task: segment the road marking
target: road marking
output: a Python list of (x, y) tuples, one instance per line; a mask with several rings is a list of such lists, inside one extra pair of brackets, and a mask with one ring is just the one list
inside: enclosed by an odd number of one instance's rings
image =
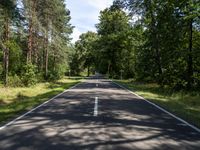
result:
[(179, 123), (176, 125), (181, 126), (187, 126), (187, 124), (183, 123)]
[(98, 116), (98, 97), (95, 97), (94, 112), (93, 116)]
[(163, 108), (159, 106), (154, 103), (147, 100), (141, 96), (137, 94), (123, 86), (115, 82), (110, 79), (109, 79), (111, 82), (128, 91), (132, 94), (136, 96), (141, 99), (142, 99), (148, 103), (152, 105), (162, 111), (166, 113), (176, 119), (190, 127), (196, 131), (200, 133), (200, 129), (191, 124), (177, 116), (171, 113)]
[(38, 106), (34, 108), (22, 115), (11, 121), (4, 125), (0, 127), (0, 131), (1, 130), (11, 125), (17, 121), (21, 119), (27, 115), (31, 113), (37, 109), (43, 106), (56, 98), (63, 94), (71, 89), (72, 89), (81, 84), (82, 84), (82, 82), (85, 82), (83, 81), (81, 82), (79, 83), (78, 83), (70, 88), (57, 95), (50, 99), (44, 102)]

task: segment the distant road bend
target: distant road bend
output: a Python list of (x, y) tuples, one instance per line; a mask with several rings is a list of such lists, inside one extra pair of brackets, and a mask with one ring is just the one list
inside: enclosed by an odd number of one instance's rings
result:
[(140, 98), (110, 81), (100, 76), (96, 75), (71, 89), (68, 90), (54, 99), (22, 117), (6, 127), (5, 126), (0, 129), (0, 150), (200, 150), (200, 133), (182, 122), (176, 119)]

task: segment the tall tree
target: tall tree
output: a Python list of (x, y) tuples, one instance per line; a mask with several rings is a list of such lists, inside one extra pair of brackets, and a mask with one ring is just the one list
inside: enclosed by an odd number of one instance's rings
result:
[(36, 73), (39, 77), (43, 74), (46, 79), (57, 77), (62, 77), (59, 75), (63, 75), (67, 68), (67, 58), (69, 47), (70, 39), (69, 37), (72, 32), (73, 28), (69, 22), (71, 18), (69, 10), (66, 7), (64, 0), (46, 0), (42, 1), (32, 0), (1, 0), (0, 5), (0, 49), (2, 50), (0, 53), (0, 74), (3, 74), (3, 79), (6, 85), (7, 84), (8, 76), (9, 74), (9, 78), (17, 78), (24, 81), (29, 81), (28, 78), (30, 79), (30, 75), (36, 78)]
[(96, 60), (95, 55), (97, 51), (96, 52), (95, 46), (95, 42), (96, 42), (98, 38), (96, 33), (89, 31), (86, 33), (82, 33), (84, 34), (80, 35), (79, 39), (75, 44), (76, 52), (76, 56), (78, 53), (79, 57), (79, 62), (82, 66), (80, 67), (83, 69), (87, 68), (87, 74), (89, 77), (90, 73), (91, 67), (95, 65)]
[[(129, 10), (130, 14), (134, 18), (140, 18), (138, 20), (145, 30), (145, 35), (144, 33), (146, 39), (141, 52), (143, 51), (143, 55), (139, 55), (148, 58), (151, 63), (146, 62), (145, 65), (145, 59), (140, 59), (142, 66), (148, 66), (145, 72), (148, 72), (149, 75), (153, 80), (158, 79), (160, 84), (169, 84), (172, 86), (181, 86), (185, 88), (186, 84), (189, 89), (193, 83), (194, 70), (196, 70), (193, 59), (194, 59), (193, 44), (195, 42), (193, 36), (194, 31), (197, 31), (199, 15), (199, 5), (198, 1), (194, 0), (189, 1), (183, 0), (178, 2), (174, 0), (169, 1), (153, 0), (116, 0), (113, 2), (119, 5), (119, 6)], [(157, 70), (153, 69), (157, 67)], [(187, 49), (187, 51), (184, 50)]]
[(35, 0), (23, 0), (25, 9), (26, 11), (26, 16), (28, 23), (28, 45), (27, 49), (26, 58), (27, 63), (32, 63), (33, 45), (34, 41), (33, 42), (34, 38), (34, 29), (35, 25), (34, 27), (36, 20), (36, 13), (37, 1)]
[(190, 0), (188, 1), (183, 1), (182, 3), (183, 13), (185, 21), (187, 25), (186, 31), (187, 29), (188, 31), (188, 49), (187, 56), (188, 54), (187, 63), (187, 88), (190, 89), (193, 83), (194, 66), (193, 61), (193, 24), (194, 24), (196, 19), (199, 19), (200, 15), (200, 4), (198, 0)]
[[(53, 57), (53, 61), (54, 63), (52, 64), (55, 71), (56, 65), (57, 62), (64, 59), (67, 58), (62, 56), (66, 56), (66, 49), (68, 49), (68, 44), (70, 39), (69, 36), (72, 32), (73, 28), (69, 22), (71, 18), (69, 10), (67, 10), (65, 4), (63, 0), (57, 1), (59, 0), (51, 0), (53, 1), (43, 0), (45, 1), (40, 1), (38, 4), (37, 10), (38, 14), (38, 19), (40, 22), (42, 26), (42, 30), (41, 31), (43, 39), (43, 47), (44, 51), (43, 52), (44, 56), (43, 60), (44, 66), (45, 78), (48, 78), (49, 66), (49, 57), (51, 56)], [(63, 59), (59, 59), (62, 57), (64, 58)]]
[(10, 33), (10, 28), (12, 20), (15, 16), (16, 10), (16, 1), (14, 0), (2, 0), (0, 4), (0, 12), (2, 17), (3, 25), (3, 32), (0, 41), (0, 45), (3, 51), (3, 68), (4, 68), (3, 72), (4, 80), (4, 84), (7, 85), (8, 76), (9, 66), (9, 47)]
[[(99, 47), (101, 52), (102, 59), (101, 63), (107, 66), (107, 73), (114, 77), (114, 76), (119, 75), (120, 70), (124, 69), (122, 65), (123, 56), (120, 54), (122, 54), (122, 50), (125, 49), (124, 44), (128, 37), (127, 34), (129, 32), (126, 32), (130, 29), (129, 16), (117, 5), (112, 5), (111, 7), (106, 9), (100, 13), (100, 17), (99, 19), (100, 23), (96, 25), (98, 33), (100, 36), (99, 42), (101, 46)], [(103, 72), (105, 73), (105, 68)]]

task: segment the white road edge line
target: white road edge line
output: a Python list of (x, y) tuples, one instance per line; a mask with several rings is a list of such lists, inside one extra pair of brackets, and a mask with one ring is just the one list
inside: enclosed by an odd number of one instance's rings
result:
[(162, 108), (154, 103), (149, 101), (150, 100), (147, 100), (141, 96), (137, 94), (123, 86), (111, 80), (110, 79), (111, 82), (128, 91), (134, 95), (140, 98), (141, 99), (142, 99), (148, 103), (159, 109), (164, 112), (176, 119), (187, 125), (193, 129), (200, 133), (200, 129), (191, 124), (177, 116), (171, 113), (163, 108)]
[(98, 97), (95, 97), (94, 112), (93, 116), (96, 116), (94, 117), (98, 116)]
[(22, 118), (34, 111), (39, 108), (53, 100), (63, 94), (71, 89), (72, 89), (79, 85), (83, 83), (85, 81), (81, 81), (81, 82), (76, 84), (68, 89), (59, 94), (48, 100), (44, 102), (38, 106), (34, 108), (22, 115), (11, 121), (4, 125), (0, 127), (0, 130), (2, 130), (7, 127), (11, 125)]

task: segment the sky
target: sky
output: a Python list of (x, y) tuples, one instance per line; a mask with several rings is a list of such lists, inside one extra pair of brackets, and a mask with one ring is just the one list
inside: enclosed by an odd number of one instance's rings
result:
[(79, 36), (80, 35), (88, 31), (96, 31), (95, 24), (99, 23), (98, 19), (100, 11), (103, 10), (108, 7), (112, 4), (113, 0), (65, 0), (66, 2), (67, 8), (70, 10), (71, 14), (71, 18), (72, 16), (70, 23), (76, 28), (74, 28), (72, 36), (70, 36), (74, 39), (72, 41), (73, 43), (78, 40)]

